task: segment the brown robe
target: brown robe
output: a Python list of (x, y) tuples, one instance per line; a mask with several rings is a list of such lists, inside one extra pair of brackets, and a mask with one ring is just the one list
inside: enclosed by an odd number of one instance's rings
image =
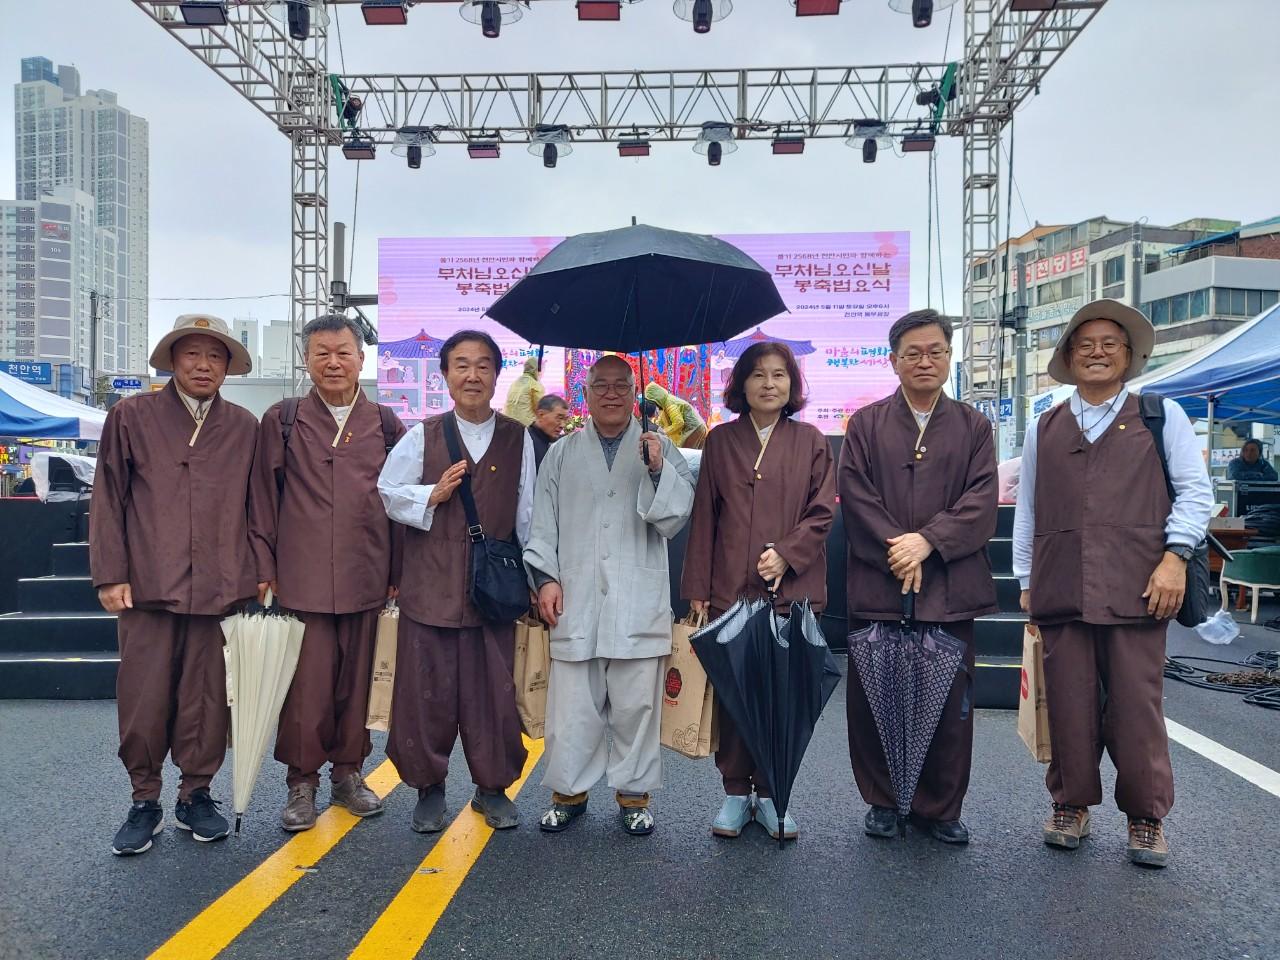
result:
[[(835, 479), (829, 443), (814, 426), (784, 417), (776, 423), (758, 470), (754, 467), (762, 445), (751, 417), (744, 415), (709, 432), (703, 454), (691, 517), (680, 591), (685, 600), (710, 600), (714, 618), (740, 597), (763, 598), (768, 587), (755, 570), (765, 544), (770, 542), (790, 566), (779, 588), (780, 603), (808, 600), (819, 613), (826, 606), (826, 542), (835, 513)], [(726, 794), (770, 796), (766, 778), (756, 770), (755, 762), (728, 715), (721, 710), (716, 760)]]
[(178, 796), (187, 800), (194, 789), (207, 788), (225, 753), (227, 717), (220, 619), (235, 605), (256, 595), (255, 573), (248, 542), (246, 501), (257, 425), (251, 413), (216, 396), (193, 445), (189, 443), (196, 423), (171, 381), (163, 390), (123, 400), (109, 411), (101, 440), (90, 514), (90, 562), (94, 587), (129, 582), (134, 608), (121, 612), (118, 624), (120, 659), (117, 687), (121, 758), (130, 774), (134, 801), (159, 798), (163, 760), (170, 750), (183, 775)]
[(1115, 796), (1118, 807), (1129, 816), (1162, 819), (1174, 803), (1174, 786), (1162, 708), (1166, 623), (1148, 616), (1142, 594), (1164, 551), (1164, 526), (1171, 507), (1154, 438), (1141, 419), (1138, 398), (1131, 393), (1108, 429), (1094, 442), (1086, 442), (1068, 403), (1057, 406), (1038, 421), (1034, 548), (1030, 584), (1030, 617), (1041, 626), (1045, 652), (1046, 693), (1053, 753), (1045, 779), (1054, 801), (1080, 807), (1098, 804), (1102, 798), (1099, 763), (1104, 746), (1117, 769)]
[[(318, 782), (317, 770), (329, 760), (335, 782), (360, 769), (372, 746), (365, 724), (378, 614), (398, 576), (399, 525), (388, 520), (377, 491), (378, 476), (387, 455), (382, 410), (358, 391), (336, 447), (333, 443), (338, 425), (315, 388), (299, 402), (287, 447), (283, 438), (280, 403), (267, 410), (260, 427), (250, 494), (250, 534), (259, 582), (277, 581), (279, 603), (300, 614), (306, 626), (299, 662), (280, 717), (274, 757), (288, 766), (288, 786)], [(396, 420), (393, 441), (404, 435), (404, 427)]]
[[(473, 781), (484, 789), (506, 789), (519, 776), (526, 758), (514, 689), (514, 623), (486, 623), (467, 597), (471, 547), (461, 495), (456, 493), (435, 507), (429, 532), (406, 526), (397, 661), (387, 753), (405, 783), (420, 790), (444, 781), (453, 744), (460, 734)], [(493, 437), (485, 454), (477, 464), (463, 445), (479, 519), (487, 536), (510, 541), (514, 537), (525, 428), (516, 421), (498, 413)], [(452, 462), (443, 433), (444, 415), (425, 419), (422, 484), (435, 484)]]
[[(959, 819), (969, 777), (972, 747), (973, 618), (997, 610), (995, 589), (985, 548), (996, 529), (998, 488), (991, 424), (976, 409), (941, 395), (917, 447), (919, 425), (901, 390), (856, 412), (849, 422), (841, 456), (838, 484), (848, 543), (848, 617), (851, 632), (873, 620), (897, 620), (902, 614), (901, 582), (889, 572), (887, 538), (919, 531), (935, 548), (923, 565), (921, 592), (915, 598), (915, 617), (922, 622), (946, 623), (950, 632), (965, 644), (964, 668), (958, 671), (931, 745), (912, 805), (913, 813), (928, 820), (947, 821)], [(863, 799), (874, 806), (895, 807), (883, 751), (864, 690), (851, 664), (846, 702), (851, 763)]]

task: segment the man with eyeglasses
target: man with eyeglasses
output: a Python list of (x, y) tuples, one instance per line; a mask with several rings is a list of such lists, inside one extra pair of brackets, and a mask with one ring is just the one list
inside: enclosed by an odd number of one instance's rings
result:
[(633, 414), (636, 386), (632, 368), (619, 356), (605, 355), (588, 371), (586, 395), (590, 416), (585, 428), (553, 444), (538, 473), (531, 534), (523, 555), (537, 588), (541, 617), (551, 628), (551, 663), (547, 707), (544, 785), (553, 790), (552, 805), (539, 822), (543, 831), (562, 832), (585, 811), (589, 789), (606, 773), (619, 807), (620, 826), (629, 835), (646, 835), (654, 829), (649, 793), (663, 784), (659, 744), (665, 656), (671, 652), (672, 625), (667, 543), (684, 527), (693, 506), (693, 477), (683, 456), (666, 437), (654, 432), (643, 433)]
[(1045, 413), (1025, 438), (1014, 530), (1013, 565), (1022, 587), (1021, 602), (1042, 634), (1052, 756), (1046, 777), (1053, 808), (1042, 832), (1045, 844), (1073, 851), (1090, 832), (1089, 807), (1102, 802), (1099, 763), (1104, 746), (1118, 771), (1114, 799), (1128, 818), (1128, 859), (1137, 864), (1162, 868), (1169, 857), (1162, 821), (1173, 803), (1173, 782), (1162, 703), (1167, 624), (1183, 604), (1187, 561), (1207, 530), (1213, 496), (1198, 440), (1185, 413), (1174, 402), (1164, 399), (1161, 435), (1167, 459), (1168, 481), (1153, 432), (1143, 418), (1138, 397), (1124, 385), (1144, 369), (1155, 343), (1154, 327), (1139, 311), (1113, 300), (1103, 299), (1085, 305), (1070, 319), (1047, 368), (1056, 381), (1077, 386), (1072, 397)]
[[(908, 312), (892, 325), (889, 335), (890, 358), (901, 385), (891, 396), (858, 410), (849, 421), (840, 460), (838, 486), (848, 543), (847, 588), (849, 627), (854, 631), (873, 621), (898, 621), (902, 618), (904, 594), (915, 591), (914, 611), (917, 621), (941, 624), (965, 645), (964, 669), (957, 673), (929, 749), (911, 808), (913, 820), (942, 843), (965, 844), (970, 835), (960, 816), (970, 774), (972, 743), (973, 620), (997, 609), (995, 588), (985, 548), (996, 527), (998, 484), (991, 423), (974, 408), (945, 396), (943, 388), (950, 371), (952, 326), (934, 310)], [(850, 758), (858, 787), (869, 807), (863, 829), (872, 838), (897, 835), (896, 799), (868, 696), (855, 670), (850, 668), (847, 704)]]

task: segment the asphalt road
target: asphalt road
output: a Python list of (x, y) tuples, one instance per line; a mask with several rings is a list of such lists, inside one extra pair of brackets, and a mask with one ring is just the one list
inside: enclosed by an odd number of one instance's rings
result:
[[(1280, 798), (1176, 743), (1172, 747), (1178, 800), (1166, 823), (1173, 859), (1166, 871), (1142, 870), (1125, 862), (1125, 819), (1109, 803), (1094, 811), (1094, 834), (1076, 854), (1051, 850), (1039, 840), (1048, 805), (1042, 771), (1017, 738), (1013, 712), (978, 712), (973, 777), (964, 816), (974, 836), (969, 848), (946, 848), (913, 831), (902, 841), (871, 840), (859, 829), (864, 810), (848, 767), (842, 683), (816, 734), (792, 801), (802, 839), (780, 850), (754, 825), (737, 841), (712, 838), (708, 827), (721, 799), (714, 765), (667, 755), (667, 786), (655, 799), (658, 830), (648, 839), (622, 835), (609, 792), (601, 784), (585, 817), (562, 836), (541, 834), (534, 823), (548, 800), (537, 769), (518, 798), (522, 827), (494, 835), (474, 864), (449, 865), (446, 870), (469, 870), (417, 956), (465, 958), (866, 958), (1188, 960), (1280, 958)], [(276, 824), (284, 792), (282, 769), (268, 761), (242, 834), (217, 845), (196, 844), (172, 828), (173, 777), (165, 783), (166, 830), (147, 855), (126, 859), (110, 856), (109, 841), (127, 809), (128, 780), (115, 756), (115, 703), (7, 702), (0, 703), (0, 958), (30, 960), (129, 960), (148, 956), (289, 840)], [(436, 843), (407, 829), (415, 795), (403, 785), (390, 792), (385, 815), (360, 823), (319, 861), (298, 863), (300, 878), (217, 955), (228, 958), (344, 958), (355, 948)], [(1168, 683), (1167, 717), (1274, 770), (1280, 769), (1280, 713), (1247, 706), (1238, 697)], [(1212, 648), (1180, 629), (1171, 636), (1170, 652), (1236, 658), (1253, 650), (1280, 648), (1280, 634), (1257, 626), (1228, 648)], [(447, 788), (451, 811), (462, 811), (471, 789), (460, 750)], [(230, 797), (230, 770), (215, 779), (214, 796)], [(380, 736), (369, 769), (383, 760)]]

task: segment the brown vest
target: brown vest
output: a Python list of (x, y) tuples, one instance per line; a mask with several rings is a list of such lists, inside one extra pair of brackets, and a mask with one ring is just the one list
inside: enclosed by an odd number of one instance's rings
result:
[(1086, 441), (1068, 402), (1056, 406), (1038, 422), (1033, 559), (1029, 607), (1034, 622), (1051, 624), (1077, 620), (1095, 624), (1117, 624), (1150, 620), (1142, 593), (1163, 552), (1165, 523), (1172, 508), (1154, 439), (1140, 416), (1138, 396), (1129, 394), (1115, 420), (1093, 444)]
[[(456, 491), (450, 499), (436, 506), (429, 532), (406, 526), (399, 605), (406, 615), (417, 622), (436, 627), (455, 628), (480, 626), (484, 621), (468, 599), (471, 544), (460, 491)], [(497, 413), (495, 431), (490, 446), (478, 464), (473, 461), (462, 443), (479, 519), (487, 538), (513, 540), (522, 465), (525, 430), (520, 423)], [(452, 462), (442, 428), (448, 413), (424, 420), (424, 455), (422, 483), (435, 484)]]

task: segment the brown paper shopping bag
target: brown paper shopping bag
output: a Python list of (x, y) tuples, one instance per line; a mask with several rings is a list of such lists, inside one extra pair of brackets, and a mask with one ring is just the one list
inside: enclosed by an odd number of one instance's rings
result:
[(374, 657), (366, 719), (366, 729), (386, 732), (389, 728), (396, 659), (399, 618), (398, 605), (390, 600), (378, 617)]
[(525, 734), (533, 739), (543, 738), (545, 733), (546, 709), (550, 664), (549, 645), (549, 631), (543, 623), (531, 617), (525, 617), (516, 622), (515, 635), (514, 681), (517, 708)]
[(718, 746), (718, 726), (715, 715), (713, 689), (690, 643), (692, 634), (705, 625), (706, 617), (692, 614), (674, 625), (672, 651), (666, 662), (661, 721), (661, 744), (676, 752), (695, 759), (709, 756)]
[(1018, 719), (1018, 733), (1038, 763), (1048, 763), (1051, 758), (1051, 748), (1045, 687), (1043, 642), (1038, 630), (1029, 624), (1024, 634), (1023, 658)]

